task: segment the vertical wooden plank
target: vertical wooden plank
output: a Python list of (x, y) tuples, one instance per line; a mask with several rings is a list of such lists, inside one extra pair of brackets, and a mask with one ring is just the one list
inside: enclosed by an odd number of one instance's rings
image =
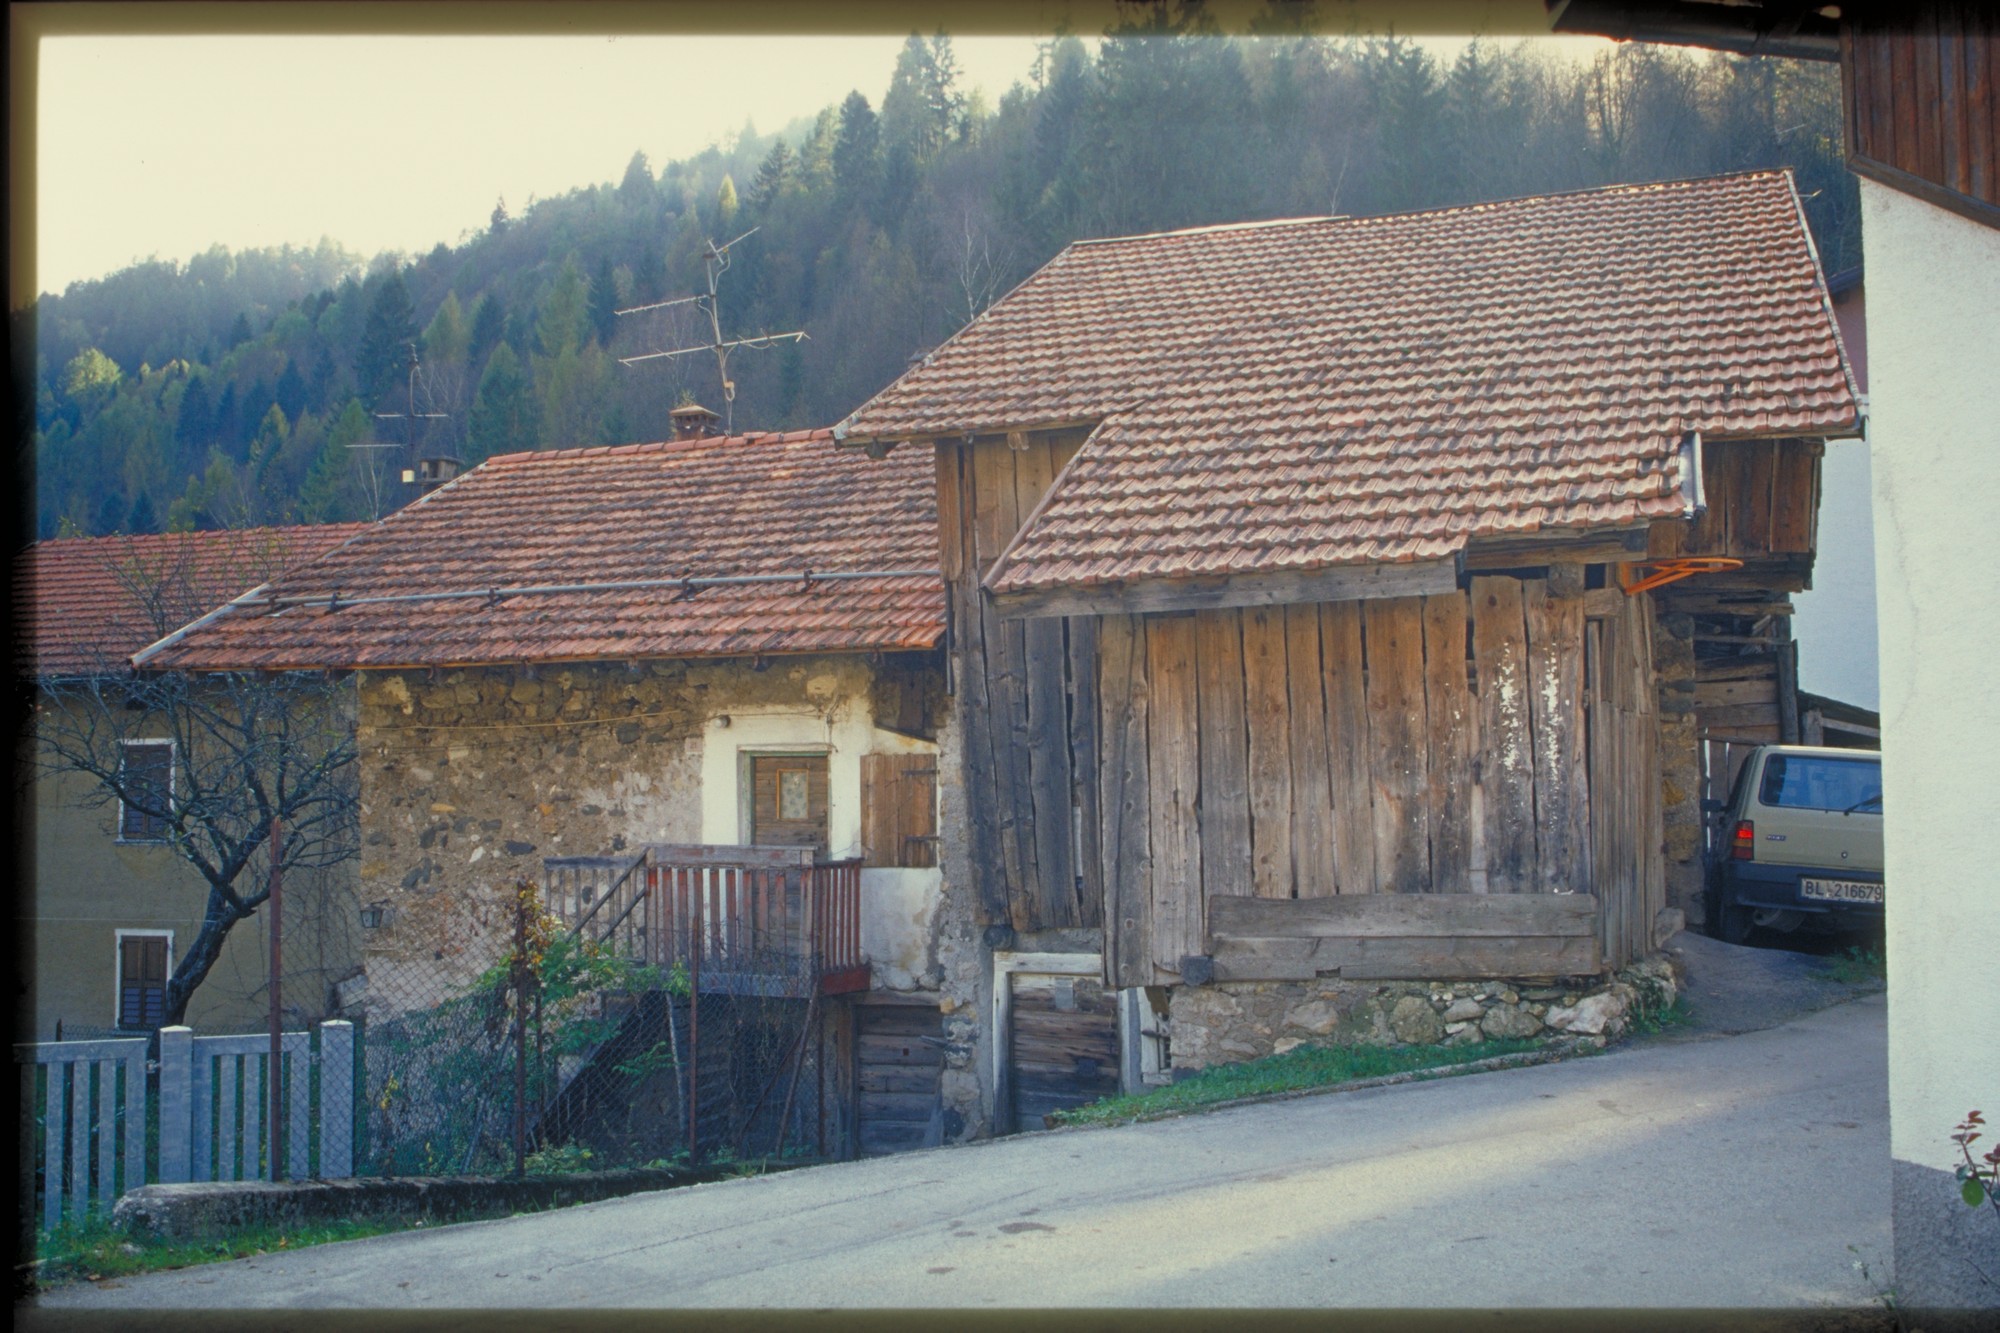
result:
[(1650, 596), (1629, 599), (1637, 604), (1631, 609), (1637, 628), (1634, 637), (1637, 731), (1639, 781), (1637, 785), (1643, 805), (1643, 838), (1639, 850), (1642, 861), (1644, 893), (1628, 923), (1629, 957), (1638, 958), (1651, 951), (1652, 924), (1665, 905), (1664, 804), (1658, 749), (1658, 725), (1653, 658), (1654, 604)]
[(1606, 637), (1615, 632), (1615, 625), (1596, 619), (1587, 619), (1583, 630), (1584, 684), (1588, 701), (1587, 747), (1592, 879), (1599, 899), (1597, 930), (1601, 955), (1607, 959), (1611, 956), (1608, 928), (1608, 898), (1617, 891), (1615, 873), (1614, 802), (1617, 794), (1611, 761), (1613, 710), (1605, 694), (1604, 661)]
[[(1067, 642), (1062, 618), (1033, 618), (1016, 622), (1023, 637), (1023, 667), (1026, 685), (1029, 773), (1033, 807), (1033, 840), (1039, 892), (1037, 918), (1044, 928), (1081, 926), (1074, 857), (1074, 799), (1067, 682)], [(1015, 467), (1015, 529), (1032, 512), (1054, 477), (1051, 449), (1046, 436), (1008, 437)]]
[(81, 1221), (89, 1205), (90, 1128), (90, 1087), (91, 1061), (77, 1061), (70, 1064), (68, 1153), (70, 1169), (69, 1177), (68, 1204), (73, 1220)]
[(862, 853), (865, 865), (876, 867), (894, 863), (893, 859), (883, 860), (886, 835), (884, 806), (891, 793), (884, 783), (883, 769), (890, 756), (875, 754), (863, 754), (859, 761)]
[(1248, 746), (1248, 792), (1251, 826), (1253, 890), (1260, 897), (1289, 898), (1296, 896), (1292, 815), (1293, 807), (1289, 677), (1285, 612), (1283, 607), (1253, 607), (1242, 611), (1242, 648), (1246, 685), (1245, 703)]
[[(966, 570), (964, 554), (964, 488), (961, 474), (964, 460), (964, 446), (940, 441), (934, 448), (940, 563), (940, 573), (947, 583), (957, 582), (964, 577)], [(915, 441), (905, 448), (920, 447)]]
[(1738, 513), (1737, 539), (1746, 552), (1760, 554), (1771, 550), (1777, 471), (1778, 442), (1768, 440), (1744, 441), (1731, 447), (1741, 452), (1744, 491)]
[(1477, 670), (1482, 754), (1479, 765), (1488, 887), (1491, 892), (1525, 892), (1535, 888), (1534, 769), (1525, 628), (1520, 581), (1505, 576), (1472, 579), (1471, 587), (1474, 651)]
[(284, 1040), (286, 1055), (287, 1082), (285, 1088), (287, 1111), (286, 1147), (288, 1177), (294, 1180), (308, 1179), (310, 1174), (310, 1091), (309, 1038), (302, 1032), (287, 1035)]
[(210, 1181), (216, 1179), (213, 1148), (215, 1105), (216, 1062), (207, 1052), (199, 1038), (191, 1040), (192, 1056), (191, 1166), (189, 1179), (195, 1182)]
[(1427, 715), (1427, 798), (1431, 835), (1431, 887), (1438, 893), (1472, 892), (1475, 842), (1483, 831), (1475, 818), (1473, 772), (1479, 744), (1478, 715), (1468, 678), (1469, 603), (1465, 593), (1455, 591), (1423, 598), (1424, 685)]
[(1287, 666), (1287, 722), (1290, 730), (1292, 859), (1296, 897), (1331, 896), (1336, 890), (1332, 791), (1320, 635), (1320, 607), (1309, 603), (1284, 607)]
[(1577, 892), (1587, 884), (1587, 870), (1582, 860), (1585, 788), (1576, 780), (1583, 729), (1581, 716), (1583, 608), (1581, 598), (1553, 596), (1545, 579), (1524, 581), (1522, 589), (1528, 652), (1537, 871), (1536, 886), (1542, 892)]
[(1199, 697), (1200, 826), (1203, 860), (1202, 896), (1248, 896), (1253, 892), (1241, 616), (1235, 609), (1197, 612), (1194, 623)]
[(1423, 892), (1431, 887), (1429, 856), (1430, 833), (1427, 738), (1429, 727), (1424, 693), (1423, 602), (1421, 598), (1374, 599), (1364, 603), (1364, 646), (1371, 743), (1370, 751), (1378, 892)]
[(240, 1057), (229, 1053), (218, 1058), (215, 1101), (216, 1107), (217, 1134), (214, 1178), (220, 1180), (239, 1180), (254, 1174), (246, 1162), (244, 1170), (238, 1168), (238, 1092)]
[(994, 809), (1000, 864), (1005, 874), (1004, 907), (1008, 920), (1018, 930), (1035, 929), (1039, 886), (1034, 864), (1033, 805), (1027, 748), (1027, 703), (1024, 671), (1025, 637), (1021, 621), (1000, 621), (977, 584), (1016, 530), (1014, 451), (1002, 442), (986, 441), (971, 445), (974, 471), (975, 546), (967, 583), (985, 647), (986, 711), (991, 747), (991, 787), (985, 795)]
[(1106, 924), (1103, 880), (1099, 877), (1101, 822), (1098, 809), (1099, 771), (1102, 750), (1101, 713), (1098, 701), (1101, 622), (1098, 617), (1079, 617), (1067, 621), (1069, 660), (1069, 753), (1076, 833), (1074, 875), (1080, 882), (1075, 920), (1079, 926), (1094, 927)]
[(125, 1124), (123, 1189), (134, 1189), (146, 1183), (145, 1166), (147, 1127), (146, 1103), (147, 1087), (145, 1050), (142, 1045), (125, 1058)]
[(1808, 553), (1813, 549), (1811, 517), (1819, 459), (1819, 447), (1812, 442), (1801, 440), (1777, 441), (1778, 455), (1774, 477), (1773, 519), (1769, 547), (1778, 553)]
[[(978, 521), (972, 447), (941, 444), (936, 448), (940, 496), (948, 490), (956, 497), (947, 505), (941, 499), (940, 530), (943, 567), (956, 572), (948, 575), (953, 676), (959, 704), (957, 713), (963, 740), (959, 777), (965, 797), (968, 862), (975, 890), (975, 918), (981, 926), (1006, 919), (1006, 885), (998, 822), (998, 787), (992, 738), (993, 719), (986, 673), (985, 619), (980, 613), (974, 529)], [(954, 526), (943, 526), (947, 508), (954, 516)]]
[(116, 1178), (119, 1156), (116, 1132), (118, 1112), (117, 1085), (119, 1072), (124, 1062), (111, 1059), (93, 1061), (97, 1071), (97, 1199), (107, 1209), (116, 1197)]
[(61, 1221), (67, 1177), (66, 1168), (69, 1161), (66, 1113), (68, 1103), (67, 1084), (75, 1066), (67, 1062), (51, 1062), (47, 1067), (47, 1081), (43, 1105), (44, 1135), (44, 1167), (43, 1226), (48, 1229), (54, 1229)]
[(1103, 831), (1099, 843), (1105, 901), (1106, 967), (1114, 985), (1123, 988), (1153, 983), (1150, 828), (1146, 622), (1137, 616), (1109, 616), (1102, 619), (1098, 646), (1102, 750), (1098, 809)]
[(1147, 711), (1148, 786), (1151, 814), (1152, 947), (1154, 964), (1177, 973), (1183, 957), (1204, 952), (1203, 845), (1198, 821), (1201, 769), (1197, 739), (1199, 704), (1196, 675), (1195, 619), (1190, 615), (1162, 615), (1145, 619), (1145, 639), (1150, 706)]
[(1370, 751), (1371, 745), (1360, 606), (1357, 602), (1327, 603), (1321, 607), (1321, 641), (1333, 808), (1336, 890), (1340, 894), (1376, 892), (1377, 882)]

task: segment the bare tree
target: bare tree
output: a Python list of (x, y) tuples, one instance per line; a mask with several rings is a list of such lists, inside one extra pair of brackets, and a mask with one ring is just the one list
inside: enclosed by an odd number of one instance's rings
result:
[[(138, 669), (109, 649), (83, 656), (73, 642), (59, 665), (38, 664), (28, 735), (36, 776), (80, 775), (86, 780), (82, 806), (116, 809), (124, 832), (164, 844), (198, 873), (208, 889), (200, 927), (166, 984), (165, 1023), (183, 1022), (189, 1001), (218, 961), (229, 933), (269, 899), (273, 823), (282, 828), (277, 869), (286, 874), (329, 868), (356, 856), (359, 797), (352, 692), (328, 673)], [(157, 639), (214, 607), (217, 570), (184, 542), (146, 558), (128, 553), (109, 570)], [(165, 765), (133, 762), (137, 738), (170, 746)], [(225, 579), (239, 592), (257, 578)], [(259, 558), (246, 544), (238, 560)], [(265, 560), (282, 546), (264, 546)]]

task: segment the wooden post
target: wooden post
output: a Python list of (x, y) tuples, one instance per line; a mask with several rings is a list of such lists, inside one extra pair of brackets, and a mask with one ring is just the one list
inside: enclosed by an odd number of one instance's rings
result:
[(513, 1120), (514, 1174), (517, 1178), (525, 1175), (525, 1093), (526, 1025), (525, 1021), (526, 959), (526, 909), (522, 883), (516, 883), (514, 906), (513, 956), (510, 979), (513, 994), (515, 1059)]
[(689, 1159), (691, 1163), (700, 1161), (698, 1126), (700, 1051), (699, 1042), (699, 1005), (701, 958), (703, 951), (702, 926), (702, 902), (704, 895), (698, 888), (691, 896), (690, 924), (691, 928), (689, 1015), (689, 1082), (687, 1102)]
[(268, 1101), (268, 1178), (274, 1181), (285, 1179), (282, 1155), (284, 1118), (282, 1089), (284, 1065), (282, 1043), (282, 830), (280, 817), (273, 815), (270, 829), (270, 876), (269, 911), (270, 948), (269, 971), (269, 1051), (266, 1075), (266, 1089)]

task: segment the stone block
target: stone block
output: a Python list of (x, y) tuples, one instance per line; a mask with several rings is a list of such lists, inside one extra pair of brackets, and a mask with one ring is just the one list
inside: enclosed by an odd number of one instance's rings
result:
[(1436, 1044), (1444, 1035), (1444, 1023), (1428, 1000), (1420, 996), (1406, 995), (1396, 1001), (1389, 1014), (1389, 1025), (1398, 1040), (1407, 1044)]
[(1543, 1022), (1524, 1008), (1514, 1005), (1504, 1005), (1489, 1010), (1480, 1021), (1480, 1029), (1487, 1038), (1496, 1040), (1532, 1037), (1542, 1030)]

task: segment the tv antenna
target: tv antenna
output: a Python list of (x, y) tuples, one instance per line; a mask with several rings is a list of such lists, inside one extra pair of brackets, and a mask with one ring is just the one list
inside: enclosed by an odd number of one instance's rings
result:
[[(416, 422), (447, 419), (450, 414), (438, 412), (418, 412), (415, 398), (417, 378), (420, 364), (415, 342), (407, 342), (406, 412), (373, 412), (373, 417), (379, 421), (402, 420), (405, 424), (405, 440), (400, 444), (393, 441), (371, 440), (352, 442), (346, 448), (365, 451), (403, 449), (414, 459)], [(371, 503), (375, 517), (380, 518), (382, 478), (380, 466), (371, 456), (368, 477)], [(408, 484), (417, 480), (413, 470), (404, 468), (402, 479)]]
[(642, 362), (680, 357), (706, 351), (715, 356), (723, 396), (725, 433), (733, 433), (733, 404), (736, 386), (729, 374), (728, 364), (731, 353), (738, 348), (764, 349), (785, 341), (794, 343), (808, 339), (806, 332), (762, 333), (749, 337), (725, 339), (720, 324), (717, 296), (719, 276), (730, 268), (729, 250), (762, 229), (757, 226), (719, 247), (710, 239), (705, 242), (704, 262), (708, 293), (621, 309), (614, 313), (621, 316), (692, 304), (708, 316), (712, 337), (709, 343), (619, 358), (620, 365), (632, 366)]

